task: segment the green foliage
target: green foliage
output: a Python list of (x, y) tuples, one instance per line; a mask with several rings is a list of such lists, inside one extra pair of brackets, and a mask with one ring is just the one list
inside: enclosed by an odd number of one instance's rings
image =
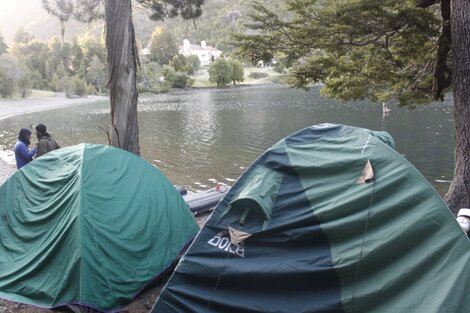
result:
[(181, 1), (169, 0), (135, 0), (138, 2), (145, 8), (150, 12), (150, 18), (154, 20), (162, 20), (166, 18), (173, 18), (177, 16), (180, 16), (185, 19), (194, 19), (200, 16), (202, 12), (201, 7), (204, 3), (204, 0)]
[(83, 51), (82, 48), (78, 42), (78, 39), (75, 37), (72, 44), (71, 50), (71, 69), (72, 73), (76, 74), (84, 57)]
[(225, 86), (231, 82), (233, 76), (232, 67), (228, 61), (223, 58), (218, 58), (211, 64), (208, 70), (209, 76), (209, 81), (216, 83), (219, 88)]
[(255, 79), (259, 79), (269, 77), (269, 74), (264, 72), (252, 72), (247, 76), (250, 78)]
[(61, 36), (62, 42), (64, 42), (65, 30), (65, 23), (69, 20), (72, 15), (74, 10), (73, 1), (71, 0), (42, 0), (43, 8), (50, 14), (55, 16), (59, 19), (61, 27)]
[(45, 69), (46, 78), (51, 79), (53, 74), (55, 73), (59, 65), (62, 65), (67, 72), (70, 72), (69, 68), (70, 68), (71, 51), (70, 46), (65, 44), (63, 46), (57, 37), (52, 37), (48, 44), (48, 56), (46, 60)]
[(188, 74), (192, 75), (193, 74), (200, 68), (201, 64), (200, 60), (199, 59), (196, 55), (191, 55), (185, 58), (187, 59)]
[(31, 41), (33, 40), (33, 36), (29, 33), (25, 31), (23, 27), (20, 27), (16, 32), (13, 39), (15, 43), (27, 44)]
[(162, 74), (164, 78), (164, 80), (172, 84), (175, 77), (176, 72), (174, 68), (172, 66), (168, 65), (164, 65), (162, 68)]
[(73, 13), (74, 7), (73, 2), (75, 1), (69, 0), (42, 0), (43, 6), (44, 9), (50, 14), (55, 16), (61, 21), (68, 21)]
[(162, 72), (164, 79), (171, 87), (176, 88), (185, 88), (191, 86), (192, 82), (193, 82), (190, 76), (185, 73), (186, 72), (177, 71), (173, 66), (169, 65), (164, 65), (162, 68)]
[(292, 79), (290, 83), (297, 88), (320, 82), (324, 84), (322, 93), (340, 99), (356, 99), (369, 98), (375, 101), (385, 101), (393, 97), (400, 99), (411, 97), (430, 99), (432, 68), (436, 44), (439, 34), (440, 20), (435, 10), (418, 8), (414, 0), (401, 1), (395, 0), (378, 1), (354, 0), (339, 0), (324, 2), (312, 0), (287, 0), (286, 5), (287, 14), (281, 14), (268, 9), (260, 3), (254, 3), (255, 12), (250, 17), (251, 21), (247, 26), (253, 31), (250, 35), (239, 33), (235, 37), (241, 55), (250, 59), (267, 61), (278, 52), (283, 53), (292, 64), (291, 71)]
[[(178, 43), (180, 43), (186, 38), (195, 43), (204, 40), (210, 45), (223, 51), (230, 55), (234, 48), (234, 44), (230, 37), (230, 33), (243, 31), (243, 25), (246, 21), (248, 14), (251, 9), (246, 0), (234, 0), (230, 1), (212, 0), (205, 0), (201, 16), (196, 20), (185, 20), (181, 18), (177, 18), (165, 21), (163, 25), (172, 31)], [(271, 8), (277, 10), (285, 0), (259, 0), (264, 4)]]
[(280, 62), (279, 62), (275, 63), (273, 70), (274, 69), (277, 73), (281, 73), (281, 74), (285, 72), (286, 70), (285, 66)]
[(8, 48), (7, 44), (4, 41), (4, 39), (2, 35), (0, 33), (0, 55), (7, 52)]
[(80, 97), (84, 96), (87, 92), (87, 86), (86, 82), (77, 75), (75, 75), (72, 80), (75, 93), (77, 95)]
[(174, 88), (185, 88), (191, 86), (192, 82), (193, 82), (190, 76), (183, 72), (176, 71), (173, 79), (172, 86)]
[(169, 91), (173, 82), (163, 81), (162, 67), (158, 63), (154, 62), (149, 62), (151, 63), (142, 64), (142, 71), (139, 71), (138, 76), (138, 83), (137, 87), (139, 92), (149, 92), (156, 93)]
[(4, 98), (11, 97), (14, 93), (16, 89), (18, 80), (20, 79), (21, 75), (19, 70), (18, 63), (17, 59), (13, 56), (8, 54), (2, 54), (0, 57), (0, 95)]
[(183, 55), (179, 54), (176, 54), (171, 60), (169, 65), (170, 65), (177, 71), (178, 71), (191, 75), (195, 73), (199, 68), (200, 66), (200, 62), (199, 58), (195, 55), (192, 55), (187, 57)]
[(107, 78), (105, 66), (100, 60), (97, 55), (93, 56), (92, 60), (88, 69), (87, 82), (88, 83), (94, 87), (96, 91), (101, 94), (106, 84), (106, 76)]
[(67, 0), (42, 0), (43, 7), (48, 13), (57, 17), (61, 23), (61, 27), (62, 39), (63, 41), (65, 29), (65, 22), (72, 18), (85, 23), (89, 23), (96, 19), (100, 19), (104, 17), (104, 9), (102, 1), (92, 0), (81, 0), (77, 1)]
[(14, 42), (11, 48), (11, 54), (15, 56), (19, 61), (22, 64), (26, 65), (30, 72), (34, 73), (38, 73), (39, 75), (32, 75), (33, 84), (43, 89), (48, 89), (48, 83), (47, 68), (46, 64), (49, 57), (49, 48), (47, 44), (39, 41), (34, 40), (27, 43), (27, 44), (19, 42)]
[(71, 82), (69, 74), (66, 72), (65, 67), (61, 64), (60, 64), (52, 75), (51, 82), (51, 87), (53, 91), (60, 92), (64, 92), (68, 93), (71, 88), (72, 83)]
[(235, 59), (230, 59), (229, 64), (231, 65), (232, 69), (232, 81), (234, 85), (238, 82), (243, 82), (244, 80), (244, 69), (243, 64), (239, 61)]
[[(48, 43), (35, 40), (14, 42), (11, 48), (12, 54), (17, 57), (20, 63), (25, 65), (25, 70), (28, 74), (28, 78), (23, 82), (27, 88), (31, 87), (37, 89), (51, 89), (55, 91), (71, 91), (75, 92), (75, 87), (72, 88), (73, 82), (69, 81), (72, 76), (77, 75), (87, 83), (86, 93), (93, 89), (101, 92), (106, 82), (106, 72), (103, 64), (106, 62), (106, 53), (104, 45), (97, 39), (89, 35), (85, 35), (73, 41), (73, 44), (67, 43), (61, 43), (57, 37), (52, 37)], [(95, 88), (90, 89), (88, 85), (93, 85)]]
[(161, 65), (168, 64), (173, 57), (178, 53), (178, 47), (173, 36), (171, 32), (165, 28), (159, 26), (155, 28), (152, 34), (150, 44), (150, 60), (158, 62)]
[(176, 54), (171, 60), (169, 64), (171, 66), (175, 69), (175, 71), (183, 72), (187, 72), (187, 60), (185, 56), (180, 54)]
[(30, 89), (32, 88), (33, 81), (32, 83), (32, 76), (29, 70), (26, 66), (20, 64), (19, 69), (19, 77), (17, 83), (18, 89), (22, 98), (26, 98), (26, 96), (30, 93)]
[(14, 84), (12, 80), (7, 78), (4, 72), (4, 71), (0, 66), (0, 95), (2, 98), (6, 98), (10, 96), (11, 96), (13, 88), (14, 88)]
[(103, 41), (92, 36), (88, 34), (79, 37), (78, 40), (79, 47), (81, 48), (82, 54), (83, 56), (80, 65), (87, 69), (91, 62), (94, 56), (97, 56), (101, 62), (101, 63), (106, 64), (107, 62), (107, 54), (105, 45)]
[(43, 90), (50, 89), (50, 85), (48, 80), (47, 80), (36, 70), (32, 70), (28, 68), (28, 69), (30, 72), (30, 73), (32, 88), (33, 89)]

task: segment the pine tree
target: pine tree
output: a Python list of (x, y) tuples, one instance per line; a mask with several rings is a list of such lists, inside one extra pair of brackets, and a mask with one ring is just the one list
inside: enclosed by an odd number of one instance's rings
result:
[(8, 51), (8, 47), (6, 43), (5, 44), (4, 39), (0, 32), (0, 55), (7, 52)]
[(327, 1), (305, 0), (287, 0), (285, 14), (276, 14), (257, 2), (248, 27), (252, 29), (252, 35), (239, 34), (234, 37), (239, 43), (239, 51), (242, 55), (257, 59), (269, 60), (277, 52), (282, 52), (293, 60), (291, 85), (301, 87), (319, 82), (323, 83), (323, 94), (342, 100), (369, 98), (373, 101), (382, 102), (392, 99), (398, 99), (400, 104), (412, 106), (443, 98), (453, 85), (455, 114), (456, 167), (452, 185), (446, 196), (447, 203), (453, 210), (470, 205), (470, 137), (469, 131), (470, 111), (470, 98), (468, 85), (470, 69), (470, 61), (466, 52), (470, 43), (470, 2), (463, 0), (452, 1), (452, 11), (450, 0), (388, 0), (380, 1), (358, 0), (335, 0)]

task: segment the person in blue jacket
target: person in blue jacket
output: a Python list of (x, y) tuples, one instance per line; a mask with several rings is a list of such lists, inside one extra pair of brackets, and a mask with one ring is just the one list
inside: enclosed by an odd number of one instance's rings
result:
[(18, 140), (15, 145), (14, 150), (17, 168), (19, 169), (31, 161), (32, 161), (36, 153), (36, 147), (30, 150), (29, 148), (31, 135), (32, 133), (28, 128), (22, 128), (19, 133)]

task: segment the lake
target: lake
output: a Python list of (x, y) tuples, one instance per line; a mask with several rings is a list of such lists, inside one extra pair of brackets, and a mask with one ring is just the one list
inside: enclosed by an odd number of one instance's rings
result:
[[(140, 140), (142, 157), (156, 166), (169, 177), (174, 184), (182, 185), (193, 191), (206, 189), (219, 183), (232, 184), (254, 160), (272, 145), (293, 132), (312, 125), (326, 122), (344, 124), (389, 132), (395, 140), (396, 150), (412, 162), (443, 196), (447, 190), (453, 173), (453, 106), (451, 100), (420, 107), (413, 111), (390, 104), (391, 112), (384, 116), (381, 106), (368, 101), (342, 102), (321, 97), (317, 87), (309, 91), (299, 90), (281, 86), (255, 86), (221, 89), (195, 89), (151, 96), (141, 97), (139, 101), (139, 114)], [(109, 124), (109, 102), (102, 102), (27, 114), (0, 120), (0, 156), (10, 163), (14, 163), (12, 148), (21, 127), (31, 127), (40, 122), (45, 123), (53, 136), (63, 146), (85, 142), (107, 144), (106, 130)]]

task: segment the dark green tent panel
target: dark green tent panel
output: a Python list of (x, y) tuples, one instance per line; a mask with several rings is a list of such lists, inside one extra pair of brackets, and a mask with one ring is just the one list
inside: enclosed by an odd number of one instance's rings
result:
[(196, 234), (199, 228), (185, 202), (169, 181), (157, 169), (141, 158), (120, 149), (99, 145), (82, 144), (51, 152), (35, 160), (17, 172), (0, 187), (0, 298), (26, 303), (42, 307), (51, 307), (67, 304), (80, 304), (96, 308), (103, 311), (114, 311), (130, 300), (150, 282), (167, 269)]
[(419, 172), (393, 148), (393, 139), (386, 133), (340, 125), (322, 124), (304, 129), (282, 140), (265, 152), (240, 178), (216, 208), (181, 261), (152, 309), (153, 313), (186, 312), (329, 312), (382, 313), (415, 312), (447, 313), (467, 312), (470, 305), (470, 243), (439, 195)]

